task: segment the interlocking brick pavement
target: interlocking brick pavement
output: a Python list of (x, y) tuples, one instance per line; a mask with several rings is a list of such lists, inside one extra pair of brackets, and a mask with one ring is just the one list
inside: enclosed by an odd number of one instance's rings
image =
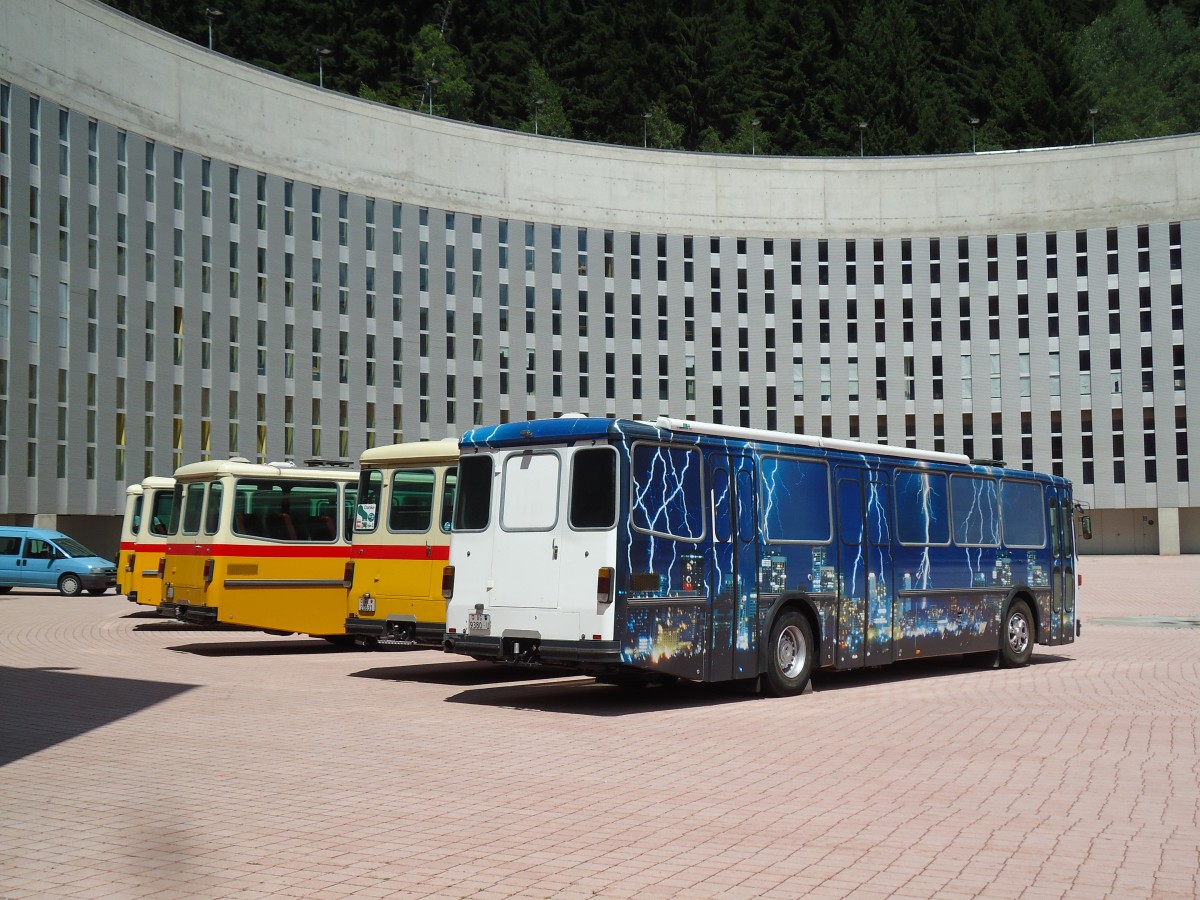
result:
[(1082, 639), (1064, 648), (1039, 648), (1026, 669), (977, 671), (951, 658), (851, 674), (817, 674), (814, 694), (784, 699), (758, 698), (721, 685), (628, 691), (540, 672), (512, 671), (428, 651), (344, 652), (319, 641), (181, 626), (148, 617), (119, 596), (65, 599), (49, 593), (0, 595), (0, 898), (53, 897), (348, 897), (997, 898), (1196, 897), (1200, 892), (1199, 628), (1093, 623), (1094, 618), (1200, 615), (1200, 558), (1085, 558)]

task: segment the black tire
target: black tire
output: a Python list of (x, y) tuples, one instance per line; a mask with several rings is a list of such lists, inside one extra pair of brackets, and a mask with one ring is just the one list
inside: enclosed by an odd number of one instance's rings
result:
[(351, 648), (355, 646), (355, 637), (351, 635), (325, 635), (321, 637), (333, 646), (345, 648)]
[(1028, 604), (1025, 600), (1015, 600), (1008, 608), (1001, 626), (999, 660), (1001, 668), (1018, 668), (1028, 664), (1032, 654), (1036, 633), (1034, 620)]
[(108, 588), (92, 588), (87, 591), (90, 595), (95, 596), (100, 596), (105, 594)]
[(63, 596), (77, 596), (81, 593), (82, 585), (79, 576), (72, 573), (67, 573), (60, 577), (58, 584), (58, 589)]
[(773, 696), (787, 696), (802, 693), (809, 683), (816, 653), (815, 645), (808, 620), (797, 610), (787, 610), (777, 617), (771, 628), (767, 656), (766, 689)]
[(8, 593), (12, 590), (12, 586), (11, 585), (7, 586), (0, 586), (0, 594)]

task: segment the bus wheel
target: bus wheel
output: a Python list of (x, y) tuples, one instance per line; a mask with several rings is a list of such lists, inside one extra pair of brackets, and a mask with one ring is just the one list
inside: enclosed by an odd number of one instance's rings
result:
[(776, 696), (786, 696), (802, 692), (809, 682), (815, 654), (815, 649), (810, 626), (806, 618), (796, 610), (787, 610), (775, 620), (771, 632), (767, 670), (767, 686), (770, 693)]
[(1009, 607), (1006, 615), (1000, 643), (1000, 667), (1005, 668), (1015, 668), (1027, 665), (1032, 655), (1034, 639), (1034, 628), (1032, 615), (1026, 600), (1016, 600)]
[(81, 582), (78, 576), (69, 573), (63, 575), (58, 582), (58, 589), (63, 596), (76, 596), (80, 594), (81, 590)]

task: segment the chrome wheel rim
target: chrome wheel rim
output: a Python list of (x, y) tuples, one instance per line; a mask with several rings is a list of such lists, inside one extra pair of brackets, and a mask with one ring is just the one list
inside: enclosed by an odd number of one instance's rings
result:
[(1023, 654), (1028, 647), (1030, 639), (1028, 622), (1025, 617), (1019, 613), (1013, 613), (1008, 620), (1008, 639), (1010, 647), (1015, 654)]
[(807, 648), (803, 635), (798, 627), (794, 625), (789, 625), (780, 632), (777, 642), (776, 651), (777, 664), (783, 675), (789, 679), (797, 677), (805, 667), (807, 655)]

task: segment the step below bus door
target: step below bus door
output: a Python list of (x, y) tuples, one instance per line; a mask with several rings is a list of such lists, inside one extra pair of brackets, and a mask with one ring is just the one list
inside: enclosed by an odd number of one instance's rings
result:
[(710, 580), (710, 639), (706, 677), (714, 681), (754, 677), (757, 673), (758, 614), (757, 608), (758, 538), (757, 524), (756, 467), (752, 457), (714, 453), (709, 459), (709, 479), (713, 523)]
[(894, 592), (892, 582), (892, 563), (890, 526), (891, 494), (887, 473), (838, 466), (837, 471), (837, 580), (838, 624), (836, 666), (842, 668), (882, 665), (893, 661)]
[(1071, 498), (1066, 490), (1058, 488), (1047, 488), (1046, 501), (1048, 505), (1051, 549), (1051, 570), (1049, 579), (1051, 595), (1050, 607), (1049, 644), (1056, 645), (1073, 642), (1075, 625), (1075, 586), (1074, 527)]

